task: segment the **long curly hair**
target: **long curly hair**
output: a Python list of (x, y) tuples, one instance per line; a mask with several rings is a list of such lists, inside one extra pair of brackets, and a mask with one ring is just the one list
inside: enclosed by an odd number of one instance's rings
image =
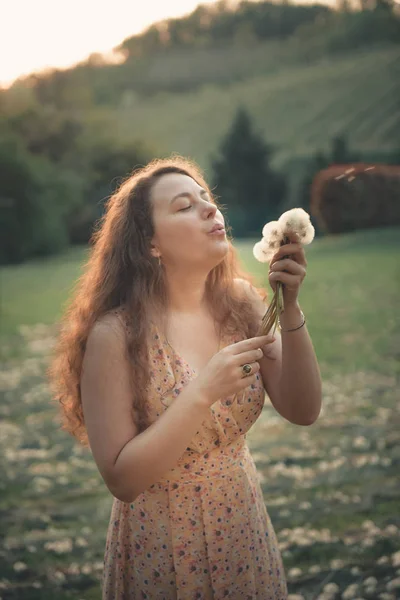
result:
[[(176, 155), (167, 159), (157, 159), (129, 175), (106, 202), (104, 212), (95, 227), (90, 242), (89, 257), (59, 324), (57, 337), (47, 374), (53, 397), (61, 410), (62, 427), (84, 446), (89, 446), (81, 400), (80, 381), (86, 344), (91, 329), (96, 321), (109, 312), (122, 308), (124, 313), (125, 351), (131, 368), (130, 375), (132, 394), (132, 416), (140, 434), (149, 426), (147, 391), (150, 375), (148, 348), (148, 337), (151, 315), (150, 310), (156, 308), (166, 314), (166, 297), (165, 273), (150, 251), (154, 231), (151, 197), (152, 186), (163, 174), (176, 173), (190, 176), (207, 191), (222, 213), (225, 208), (218, 203), (204, 179), (200, 168), (191, 160)], [(235, 278), (246, 279), (265, 301), (269, 293), (255, 282), (255, 277), (243, 270), (232, 242), (231, 228), (225, 219), (229, 249), (223, 260), (209, 272), (206, 283), (206, 300), (222, 332), (243, 334), (246, 338), (256, 335), (259, 324), (253, 305), (246, 295), (238, 291), (240, 286), (235, 285)]]

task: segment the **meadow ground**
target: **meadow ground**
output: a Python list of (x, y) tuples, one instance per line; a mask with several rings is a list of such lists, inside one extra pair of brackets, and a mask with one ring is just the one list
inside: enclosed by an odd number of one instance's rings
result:
[[(323, 409), (317, 422), (309, 428), (289, 424), (272, 407), (267, 397), (263, 412), (247, 437), (259, 474), (266, 504), (277, 533), (287, 574), (290, 593), (323, 600), (366, 598), (394, 599), (400, 595), (400, 528), (398, 473), (400, 456), (399, 389), (400, 321), (398, 311), (400, 272), (398, 257), (400, 242), (398, 227), (316, 239), (306, 250), (308, 269), (299, 298), (316, 351), (323, 380)], [(76, 248), (59, 257), (2, 269), (0, 405), (0, 521), (2, 544), (0, 548), (0, 599), (7, 600), (100, 599), (100, 580), (106, 533), (112, 498), (99, 474), (89, 451), (80, 447), (60, 428), (58, 409), (50, 400), (44, 373), (53, 344), (57, 320), (80, 272), (87, 250)], [(253, 240), (236, 240), (235, 245), (245, 266), (266, 284), (265, 267), (252, 258)]]

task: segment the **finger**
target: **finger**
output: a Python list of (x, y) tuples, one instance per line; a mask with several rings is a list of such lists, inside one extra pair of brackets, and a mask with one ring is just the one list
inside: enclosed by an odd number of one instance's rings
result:
[(246, 362), (240, 365), (241, 376), (244, 377), (249, 377), (249, 375), (244, 374), (242, 370), (243, 364), (250, 364), (252, 368), (252, 370), (251, 375), (252, 375), (260, 371), (260, 365), (258, 362), (254, 361), (252, 362)]
[(279, 281), (288, 285), (288, 289), (293, 289), (300, 286), (301, 281), (298, 275), (292, 275), (292, 274), (279, 271), (280, 272), (273, 272), (269, 277), (270, 283), (271, 281), (275, 282)]
[(267, 335), (259, 336), (240, 341), (233, 344), (229, 346), (230, 350), (234, 355), (243, 353), (244, 352), (258, 348), (260, 348), (271, 340), (272, 334)]
[(275, 262), (270, 266), (270, 272), (279, 271), (284, 271), (295, 274), (300, 274), (304, 272), (304, 267), (297, 262), (289, 258), (287, 259), (282, 259)]
[(291, 242), (295, 243), (300, 242), (300, 237), (297, 233), (292, 231), (292, 232), (289, 233), (288, 237), (290, 241)]
[(271, 265), (278, 260), (283, 256), (290, 255), (292, 259), (301, 264), (306, 265), (305, 253), (303, 245), (300, 243), (290, 243), (292, 244), (287, 244), (280, 247), (277, 251), (272, 257), (270, 261), (270, 265)]
[(238, 365), (242, 365), (248, 363), (253, 363), (259, 360), (263, 357), (263, 352), (262, 348), (257, 348), (257, 349), (245, 352), (235, 355), (234, 364)]

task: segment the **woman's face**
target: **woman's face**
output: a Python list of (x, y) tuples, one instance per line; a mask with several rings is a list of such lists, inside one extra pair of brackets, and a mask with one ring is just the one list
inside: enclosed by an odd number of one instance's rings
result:
[(153, 243), (157, 251), (152, 253), (156, 256), (160, 253), (162, 262), (167, 266), (200, 266), (206, 269), (211, 269), (221, 262), (228, 251), (229, 247), (225, 232), (213, 234), (208, 233), (217, 223), (224, 225), (224, 219), (222, 214), (210, 197), (208, 193), (189, 176), (176, 173), (170, 173), (160, 177), (153, 187), (151, 194), (155, 232)]

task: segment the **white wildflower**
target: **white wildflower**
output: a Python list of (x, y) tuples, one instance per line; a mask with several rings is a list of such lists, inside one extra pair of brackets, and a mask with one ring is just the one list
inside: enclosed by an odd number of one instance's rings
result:
[(397, 551), (391, 555), (391, 559), (393, 566), (398, 567), (396, 566), (400, 566), (400, 551)]
[(312, 574), (316, 574), (320, 573), (321, 569), (322, 568), (318, 565), (314, 565), (309, 568), (309, 573)]
[(386, 588), (386, 589), (390, 591), (399, 589), (400, 587), (400, 578), (396, 578), (387, 583)]
[(369, 577), (365, 580), (363, 581), (363, 585), (366, 586), (376, 586), (378, 582), (376, 578), (371, 576), (372, 577)]
[(340, 590), (339, 586), (335, 583), (331, 582), (331, 583), (326, 584), (323, 589), (323, 593), (328, 594), (335, 594), (339, 592)]
[(366, 449), (369, 448), (369, 443), (367, 439), (363, 436), (357, 436), (353, 441), (353, 447), (358, 448)]
[(53, 576), (55, 581), (61, 583), (65, 581), (66, 579), (66, 578), (65, 574), (61, 571), (57, 571), (59, 570), (55, 571)]
[(81, 571), (82, 573), (87, 575), (91, 573), (93, 569), (91, 565), (87, 563), (88, 564), (84, 564), (81, 568)]
[(333, 569), (340, 569), (344, 567), (345, 566), (345, 562), (341, 559), (332, 559), (330, 562), (330, 567)]
[(58, 554), (62, 554), (67, 553), (72, 551), (72, 540), (69, 538), (65, 538), (67, 539), (57, 540), (52, 542), (50, 541), (46, 542), (44, 546), (45, 549), (53, 551)]
[(289, 570), (288, 575), (290, 577), (298, 577), (302, 575), (302, 571), (300, 568), (294, 567)]
[(375, 543), (375, 541), (373, 537), (367, 537), (362, 540), (361, 541), (361, 546), (364, 548), (373, 547)]
[(70, 481), (69, 478), (64, 475), (60, 475), (57, 479), (56, 481), (61, 485), (65, 485), (69, 484)]
[(80, 571), (80, 568), (78, 563), (76, 562), (74, 562), (70, 564), (67, 569), (67, 573), (71, 575), (79, 575)]
[(75, 542), (75, 545), (78, 547), (84, 547), (88, 546), (88, 543), (86, 539), (82, 537), (78, 537)]
[(345, 600), (351, 600), (355, 597), (358, 590), (358, 584), (354, 583), (348, 586), (342, 594), (342, 599)]
[(314, 238), (315, 230), (311, 223), (308, 213), (301, 208), (295, 208), (283, 213), (278, 221), (270, 221), (263, 226), (262, 233), (262, 239), (256, 243), (253, 249), (253, 256), (260, 262), (269, 262), (274, 254), (279, 248), (285, 237), (293, 233), (297, 234), (300, 242), (304, 245), (310, 244)]
[(314, 238), (315, 230), (310, 221), (310, 217), (304, 209), (300, 208), (294, 208), (283, 213), (280, 217), (278, 221), (284, 234), (287, 235), (291, 233), (297, 233), (300, 239), (299, 240), (303, 245), (307, 245), (311, 243)]
[(13, 567), (14, 571), (19, 572), (25, 571), (28, 568), (26, 564), (21, 561), (17, 561), (19, 562), (14, 563)]
[(283, 237), (283, 232), (280, 223), (277, 221), (270, 221), (263, 226), (262, 232), (262, 236), (271, 244), (275, 244), (279, 247), (281, 241)]
[(270, 261), (272, 257), (276, 250), (271, 250), (266, 243), (264, 238), (256, 243), (253, 248), (253, 255), (259, 262), (266, 263)]
[(39, 492), (43, 492), (49, 490), (52, 486), (52, 482), (48, 478), (39, 476), (35, 476), (32, 481), (32, 485), (35, 491)]

